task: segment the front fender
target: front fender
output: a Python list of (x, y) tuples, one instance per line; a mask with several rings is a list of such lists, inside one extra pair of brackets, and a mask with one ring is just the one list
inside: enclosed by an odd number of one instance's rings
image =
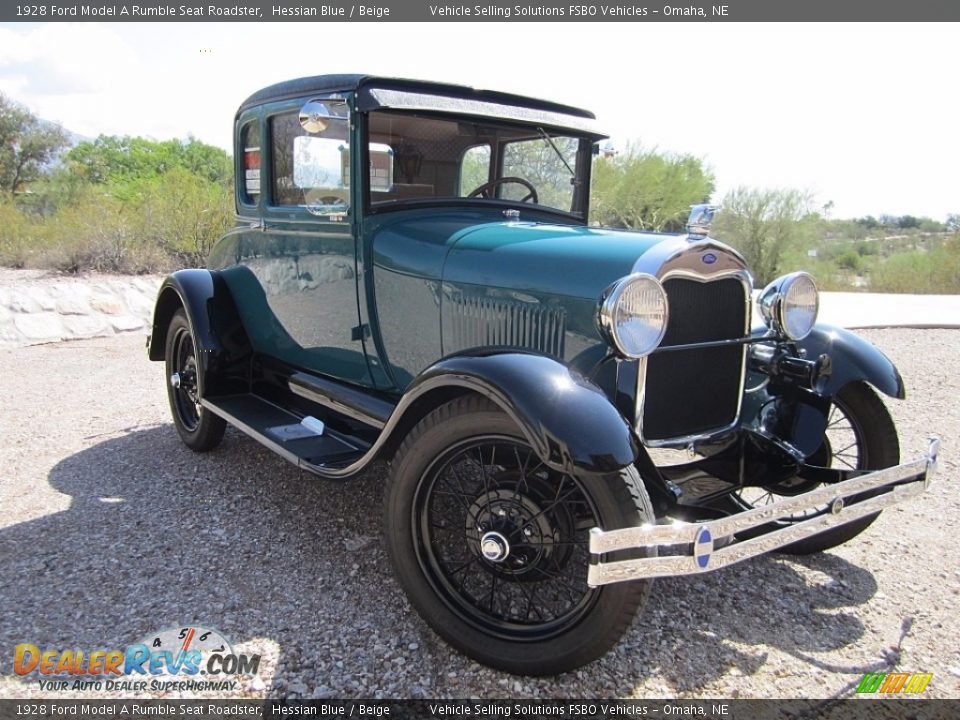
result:
[(157, 361), (164, 359), (167, 331), (173, 315), (182, 307), (187, 315), (192, 331), (200, 368), (198, 383), (200, 394), (204, 397), (245, 391), (244, 360), (249, 357), (250, 344), (242, 325), (228, 287), (219, 274), (205, 269), (184, 269), (167, 276), (161, 285), (156, 302), (148, 350), (149, 359)]
[(599, 388), (579, 374), (557, 361), (548, 357), (525, 352), (499, 352), (451, 356), (439, 361), (420, 374), (410, 385), (403, 399), (407, 401), (438, 388), (456, 386), (480, 393), (492, 401), (514, 420), (540, 459), (551, 468), (564, 472), (614, 472), (634, 463), (638, 455), (639, 445), (629, 425)]
[(815, 359), (822, 354), (830, 355), (832, 362), (832, 371), (820, 393), (829, 397), (834, 395), (843, 387), (851, 382), (866, 381), (888, 396), (905, 399), (905, 387), (900, 373), (889, 358), (868, 341), (849, 331), (839, 327), (818, 324), (808, 336), (796, 344), (807, 352), (807, 359)]

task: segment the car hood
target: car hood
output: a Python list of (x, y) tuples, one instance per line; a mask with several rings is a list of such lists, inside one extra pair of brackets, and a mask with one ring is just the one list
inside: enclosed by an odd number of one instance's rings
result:
[(568, 296), (595, 300), (603, 290), (616, 280), (631, 273), (639, 257), (663, 241), (676, 241), (677, 235), (635, 232), (528, 222), (497, 222), (467, 227), (454, 234), (443, 269), (444, 284), (465, 284), (523, 291), (545, 296)]

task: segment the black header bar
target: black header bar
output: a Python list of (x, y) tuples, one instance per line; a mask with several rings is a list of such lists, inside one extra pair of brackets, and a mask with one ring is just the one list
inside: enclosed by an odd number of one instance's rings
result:
[(486, 720), (652, 720), (667, 717), (698, 717), (707, 720), (866, 720), (912, 718), (919, 720), (955, 720), (960, 709), (960, 700), (940, 700), (906, 699), (898, 697), (878, 700), (855, 699), (799, 700), (674, 700), (666, 699), (606, 700), (594, 699), (560, 700), (499, 699), (491, 700), (365, 700), (361, 699), (293, 700), (106, 699), (102, 700), (0, 699), (0, 720), (104, 719), (150, 717), (163, 719), (222, 720), (226, 718), (254, 718), (258, 720), (290, 720), (294, 718), (320, 718), (338, 720), (460, 720), (467, 718)]
[(284, 22), (585, 22), (748, 22), (761, 21), (784, 22), (865, 22), (960, 21), (960, 2), (953, 0), (727, 0), (685, 3), (610, 0), (605, 2), (542, 0), (481, 0), (477, 2), (444, 2), (440, 0), (372, 0), (368, 2), (272, 0), (249, 0), (198, 2), (143, 0), (139, 2), (77, 2), (69, 0), (42, 1), (29, 3), (5, 2), (0, 7), (0, 22), (68, 21), (73, 22)]

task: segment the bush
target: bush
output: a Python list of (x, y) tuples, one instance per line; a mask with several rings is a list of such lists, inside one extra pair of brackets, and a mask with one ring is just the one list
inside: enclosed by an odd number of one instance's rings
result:
[(847, 270), (856, 271), (860, 268), (861, 257), (855, 250), (846, 250), (838, 256), (835, 260), (837, 267)]
[(0, 264), (11, 267), (38, 267), (76, 273), (90, 270), (134, 274), (165, 272), (179, 267), (203, 265), (214, 242), (226, 232), (233, 222), (232, 194), (225, 187), (177, 168), (161, 177), (124, 188), (123, 198), (117, 197), (107, 185), (85, 185), (68, 203), (45, 218), (22, 212), (9, 203), (0, 204)]
[(153, 245), (160, 248), (178, 264), (189, 266), (203, 265), (213, 245), (233, 223), (234, 213), (232, 190), (182, 169), (174, 169), (150, 184), (148, 193), (141, 207), (143, 237)]
[(31, 248), (31, 235), (30, 220), (14, 206), (11, 202), (0, 196), (0, 265), (16, 268), (23, 268), (28, 264)]
[(960, 293), (960, 236), (956, 236), (937, 249), (929, 252), (910, 252), (893, 255), (884, 263), (878, 266), (871, 275), (871, 290), (875, 292), (936, 294), (951, 294)]

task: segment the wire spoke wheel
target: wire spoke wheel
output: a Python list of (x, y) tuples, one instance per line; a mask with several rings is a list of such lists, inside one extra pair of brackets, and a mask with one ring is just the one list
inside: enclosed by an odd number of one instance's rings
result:
[[(806, 461), (811, 465), (830, 468), (857, 470), (866, 468), (865, 431), (849, 416), (850, 412), (838, 398), (831, 407), (822, 444)], [(819, 488), (820, 483), (797, 477), (786, 481), (762, 487), (747, 487), (738, 493), (740, 501), (747, 507), (760, 507)], [(825, 504), (784, 517), (783, 522), (797, 522), (817, 516), (829, 511), (829, 505)]]
[[(868, 386), (860, 381), (846, 386), (836, 395), (828, 415), (823, 441), (816, 451), (806, 459), (809, 465), (846, 470), (878, 470), (899, 463), (899, 445), (894, 424), (882, 402)], [(797, 477), (763, 487), (746, 487), (734, 496), (734, 500), (744, 508), (760, 507), (813, 490), (822, 484), (815, 481)], [(786, 546), (782, 552), (805, 554), (822, 551), (840, 544), (860, 533), (875, 520), (878, 513)], [(797, 523), (830, 512), (826, 504), (781, 518), (778, 524), (785, 525)]]
[[(423, 619), (451, 645), (480, 662), (509, 672), (534, 675), (554, 674), (577, 668), (605, 654), (617, 642), (649, 595), (650, 581), (638, 581), (591, 588), (586, 581), (591, 558), (588, 542), (590, 529), (632, 527), (654, 518), (642, 481), (633, 467), (610, 473), (576, 475), (558, 471), (544, 464), (513, 421), (489, 401), (471, 394), (451, 401), (427, 414), (407, 436), (394, 457), (385, 497), (385, 542), (398, 581)], [(624, 558), (640, 556), (644, 551), (622, 551)]]
[(431, 582), (453, 612), (487, 630), (512, 637), (546, 636), (574, 623), (587, 611), (597, 592), (584, 583), (589, 563), (588, 530), (601, 524), (579, 480), (547, 469), (526, 445), (505, 437), (490, 436), (473, 438), (454, 446), (430, 466), (424, 474), (414, 500), (417, 554)]

